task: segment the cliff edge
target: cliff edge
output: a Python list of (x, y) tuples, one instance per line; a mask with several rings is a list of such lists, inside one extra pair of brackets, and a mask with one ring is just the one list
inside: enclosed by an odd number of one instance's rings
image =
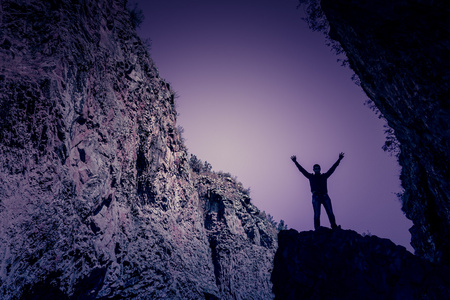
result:
[(402, 246), (397, 246), (389, 240), (371, 236), (362, 236), (352, 230), (330, 229), (322, 227), (316, 231), (298, 232), (294, 230), (281, 231), (278, 236), (279, 247), (275, 256), (274, 269), (271, 278), (276, 299), (448, 299), (450, 295), (450, 280), (448, 276), (449, 268), (431, 263), (410, 253)]

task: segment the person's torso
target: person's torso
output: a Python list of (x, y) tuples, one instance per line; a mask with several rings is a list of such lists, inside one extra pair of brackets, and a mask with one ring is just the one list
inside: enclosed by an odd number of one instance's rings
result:
[(323, 175), (325, 174), (320, 174), (318, 175), (314, 174), (309, 178), (311, 189), (311, 191), (314, 195), (315, 193), (320, 194), (326, 194), (327, 192), (327, 177)]

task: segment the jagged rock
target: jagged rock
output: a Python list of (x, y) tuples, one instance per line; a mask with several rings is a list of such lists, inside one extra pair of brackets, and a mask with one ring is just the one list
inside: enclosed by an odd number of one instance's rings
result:
[(387, 239), (379, 238), (375, 236), (362, 236), (351, 230), (333, 230), (321, 227), (318, 231), (298, 232), (294, 230), (281, 231), (278, 236), (279, 247), (275, 256), (274, 269), (271, 278), (276, 299), (448, 299), (450, 295), (450, 279), (447, 275), (450, 270), (447, 266), (436, 265), (422, 258), (412, 255), (402, 246), (397, 246)]
[[(246, 201), (247, 197), (228, 190), (224, 184), (213, 192), (203, 185), (201, 191), (194, 185), (197, 179), (190, 169), (187, 151), (176, 128), (176, 115), (173, 90), (159, 75), (143, 44), (136, 34), (123, 0), (93, 0), (25, 1), (3, 0), (0, 5), (0, 213), (0, 294), (2, 299), (201, 299), (272, 298), (269, 276), (276, 247), (276, 236), (268, 221), (253, 212), (258, 210)], [(216, 206), (224, 208), (222, 217), (213, 221), (212, 216)], [(205, 197), (204, 192), (222, 197)]]
[(435, 262), (450, 264), (450, 237), (449, 164), (449, 124), (450, 116), (448, 103), (450, 87), (449, 82), (450, 61), (448, 57), (450, 36), (450, 6), (448, 1), (403, 0), (361, 1), (321, 0), (321, 6), (331, 26), (330, 37), (338, 41), (346, 53), (351, 67), (359, 77), (363, 89), (387, 120), (400, 144), (401, 181), (405, 191), (402, 197), (403, 210), (415, 225), (411, 228), (412, 242), (416, 254)]
[[(277, 232), (267, 219), (265, 215), (249, 202), (249, 198), (242, 186), (235, 180), (227, 176), (209, 173), (198, 177), (196, 184), (200, 198), (204, 200), (205, 223), (212, 251), (215, 272), (221, 294), (233, 299), (269, 299), (273, 297), (270, 291), (271, 287), (270, 277), (273, 267), (273, 259), (277, 245)], [(255, 275), (260, 279), (252, 280)], [(247, 245), (250, 240), (252, 245)], [(254, 270), (258, 270), (256, 275)], [(268, 251), (269, 248), (274, 252)]]

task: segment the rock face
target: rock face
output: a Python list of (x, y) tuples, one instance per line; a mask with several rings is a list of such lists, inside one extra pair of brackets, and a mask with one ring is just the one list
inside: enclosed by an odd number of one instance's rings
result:
[(3, 0), (0, 5), (0, 216), (0, 294), (2, 299), (254, 299), (272, 299), (270, 276), (274, 252), (277, 246), (275, 230), (234, 181), (210, 172), (201, 175), (192, 172), (188, 159), (188, 154), (176, 126), (176, 115), (173, 90), (159, 75), (143, 44), (137, 36), (123, 0), (89, 0), (29, 1)]
[(434, 262), (450, 264), (450, 245), (449, 158), (449, 122), (450, 118), (448, 102), (450, 94), (450, 61), (447, 56), (450, 49), (450, 6), (448, 1), (403, 0), (361, 1), (322, 0), (321, 5), (330, 24), (330, 37), (338, 41), (346, 52), (351, 67), (360, 78), (362, 87), (387, 120), (400, 144), (399, 162), (402, 167), (401, 180), (405, 191), (402, 197), (403, 210), (415, 225), (411, 228), (412, 244), (417, 254)]
[(268, 222), (264, 213), (259, 211), (256, 207), (250, 204), (250, 198), (240, 183), (226, 175), (209, 174), (201, 175), (196, 179), (196, 185), (203, 207), (206, 228), (212, 252), (212, 257), (217, 284), (221, 294), (224, 298), (239, 299), (266, 299), (274, 297), (270, 293), (272, 286), (269, 278), (273, 268), (273, 259), (277, 245), (277, 230)]
[(279, 247), (276, 253), (272, 278), (275, 299), (448, 299), (450, 295), (450, 280), (448, 276), (449, 268), (445, 266), (437, 265), (409, 253), (404, 247), (395, 245), (389, 240), (379, 238), (375, 236), (362, 236), (351, 230), (333, 230), (321, 227), (318, 231), (296, 232), (295, 230), (281, 231), (278, 236)]

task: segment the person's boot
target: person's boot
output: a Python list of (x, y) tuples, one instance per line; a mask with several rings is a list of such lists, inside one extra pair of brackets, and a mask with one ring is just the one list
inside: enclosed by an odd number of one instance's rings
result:
[(332, 228), (333, 230), (337, 229), (341, 229), (341, 226), (336, 224), (332, 224)]

